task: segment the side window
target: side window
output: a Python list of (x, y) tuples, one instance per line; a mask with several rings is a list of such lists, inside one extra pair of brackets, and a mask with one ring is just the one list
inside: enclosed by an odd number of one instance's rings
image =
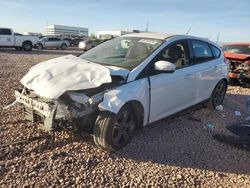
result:
[(11, 30), (9, 29), (0, 29), (0, 35), (11, 35)]
[(53, 38), (48, 38), (48, 41), (53, 41)]
[(210, 45), (211, 48), (213, 52), (215, 58), (219, 58), (221, 54), (221, 50), (216, 47), (212, 45)]
[(207, 61), (213, 59), (213, 56), (211, 51), (207, 43), (202, 41), (196, 40), (192, 40), (192, 46), (195, 63), (199, 63)]
[(176, 68), (180, 68), (190, 65), (188, 64), (189, 60), (187, 42), (185, 41), (180, 41), (172, 44), (166, 48), (161, 52), (160, 53), (157, 58), (157, 61), (161, 60), (168, 61), (176, 65)]

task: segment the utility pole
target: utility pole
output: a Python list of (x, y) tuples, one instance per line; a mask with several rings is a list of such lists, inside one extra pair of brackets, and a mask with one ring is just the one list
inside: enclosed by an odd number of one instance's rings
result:
[(145, 31), (148, 32), (149, 22), (147, 20), (147, 23)]

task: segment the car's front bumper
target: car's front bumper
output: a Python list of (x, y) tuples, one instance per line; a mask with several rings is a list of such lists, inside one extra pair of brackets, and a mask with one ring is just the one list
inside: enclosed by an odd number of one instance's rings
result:
[(44, 125), (44, 129), (47, 131), (49, 131), (53, 129), (54, 120), (57, 108), (57, 105), (54, 104), (50, 101), (41, 101), (37, 98), (35, 97), (31, 97), (19, 91), (15, 90), (16, 103), (17, 102), (19, 102), (23, 107), (23, 111), (26, 119), (34, 123), (36, 122), (45, 124)]

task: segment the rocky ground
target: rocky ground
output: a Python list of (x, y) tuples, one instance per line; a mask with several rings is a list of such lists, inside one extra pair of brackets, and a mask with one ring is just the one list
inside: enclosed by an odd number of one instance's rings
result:
[[(245, 103), (250, 94), (250, 89), (230, 85), (223, 105), (224, 109), (220, 113), (204, 108), (165, 119), (139, 131), (127, 147), (118, 152), (109, 153), (98, 148), (94, 143), (91, 137), (83, 136), (71, 136), (64, 132), (57, 133), (54, 148), (50, 148), (50, 139), (35, 140), (23, 144), (0, 147), (0, 187), (121, 187), (221, 187), (250, 187), (250, 151), (221, 143), (214, 139), (212, 135), (220, 133), (231, 134), (224, 128), (229, 124), (242, 121), (247, 116)], [(80, 51), (66, 50), (68, 51), (53, 50), (22, 52), (1, 49), (0, 54), (0, 140), (0, 144), (45, 135), (38, 127), (23, 119), (20, 107), (16, 106), (3, 111), (2, 107), (13, 101), (13, 90), (20, 85), (19, 81), (32, 65), (44, 60), (71, 53), (77, 55)], [(235, 110), (241, 111), (241, 117), (237, 117), (233, 114)]]

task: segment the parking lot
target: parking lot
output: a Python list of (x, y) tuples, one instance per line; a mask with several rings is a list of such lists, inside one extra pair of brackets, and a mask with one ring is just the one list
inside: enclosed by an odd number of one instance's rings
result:
[[(72, 136), (65, 132), (57, 132), (54, 149), (50, 147), (50, 140), (42, 139), (0, 148), (0, 187), (19, 187), (23, 185), (27, 187), (56, 187), (60, 186), (66, 187), (76, 184), (72, 187), (97, 187), (104, 186), (109, 187), (128, 186), (149, 186), (160, 187), (164, 185), (172, 187), (250, 187), (250, 152), (246, 149), (223, 144), (214, 139), (212, 135), (221, 133), (230, 134), (225, 128), (229, 124), (242, 121), (248, 116), (246, 112), (246, 102), (250, 95), (249, 88), (238, 86), (229, 86), (223, 105), (224, 109), (220, 112), (213, 111), (205, 108), (199, 107), (160, 121), (137, 132), (131, 143), (123, 149), (114, 153), (109, 153), (98, 148), (94, 143), (91, 137), (84, 135), (78, 135)], [(0, 105), (2, 114), (0, 118), (0, 144), (18, 140), (27, 139), (37, 136), (47, 135), (37, 127), (23, 119), (21, 109), (18, 105), (3, 111), (2, 108), (14, 100), (14, 90), (20, 85), (19, 81), (22, 77), (33, 65), (42, 61), (68, 54), (78, 55), (82, 52), (75, 48), (70, 48), (66, 50), (34, 50), (30, 52), (17, 51), (9, 49), (0, 49)], [(241, 111), (241, 117), (235, 116), (234, 110)]]

